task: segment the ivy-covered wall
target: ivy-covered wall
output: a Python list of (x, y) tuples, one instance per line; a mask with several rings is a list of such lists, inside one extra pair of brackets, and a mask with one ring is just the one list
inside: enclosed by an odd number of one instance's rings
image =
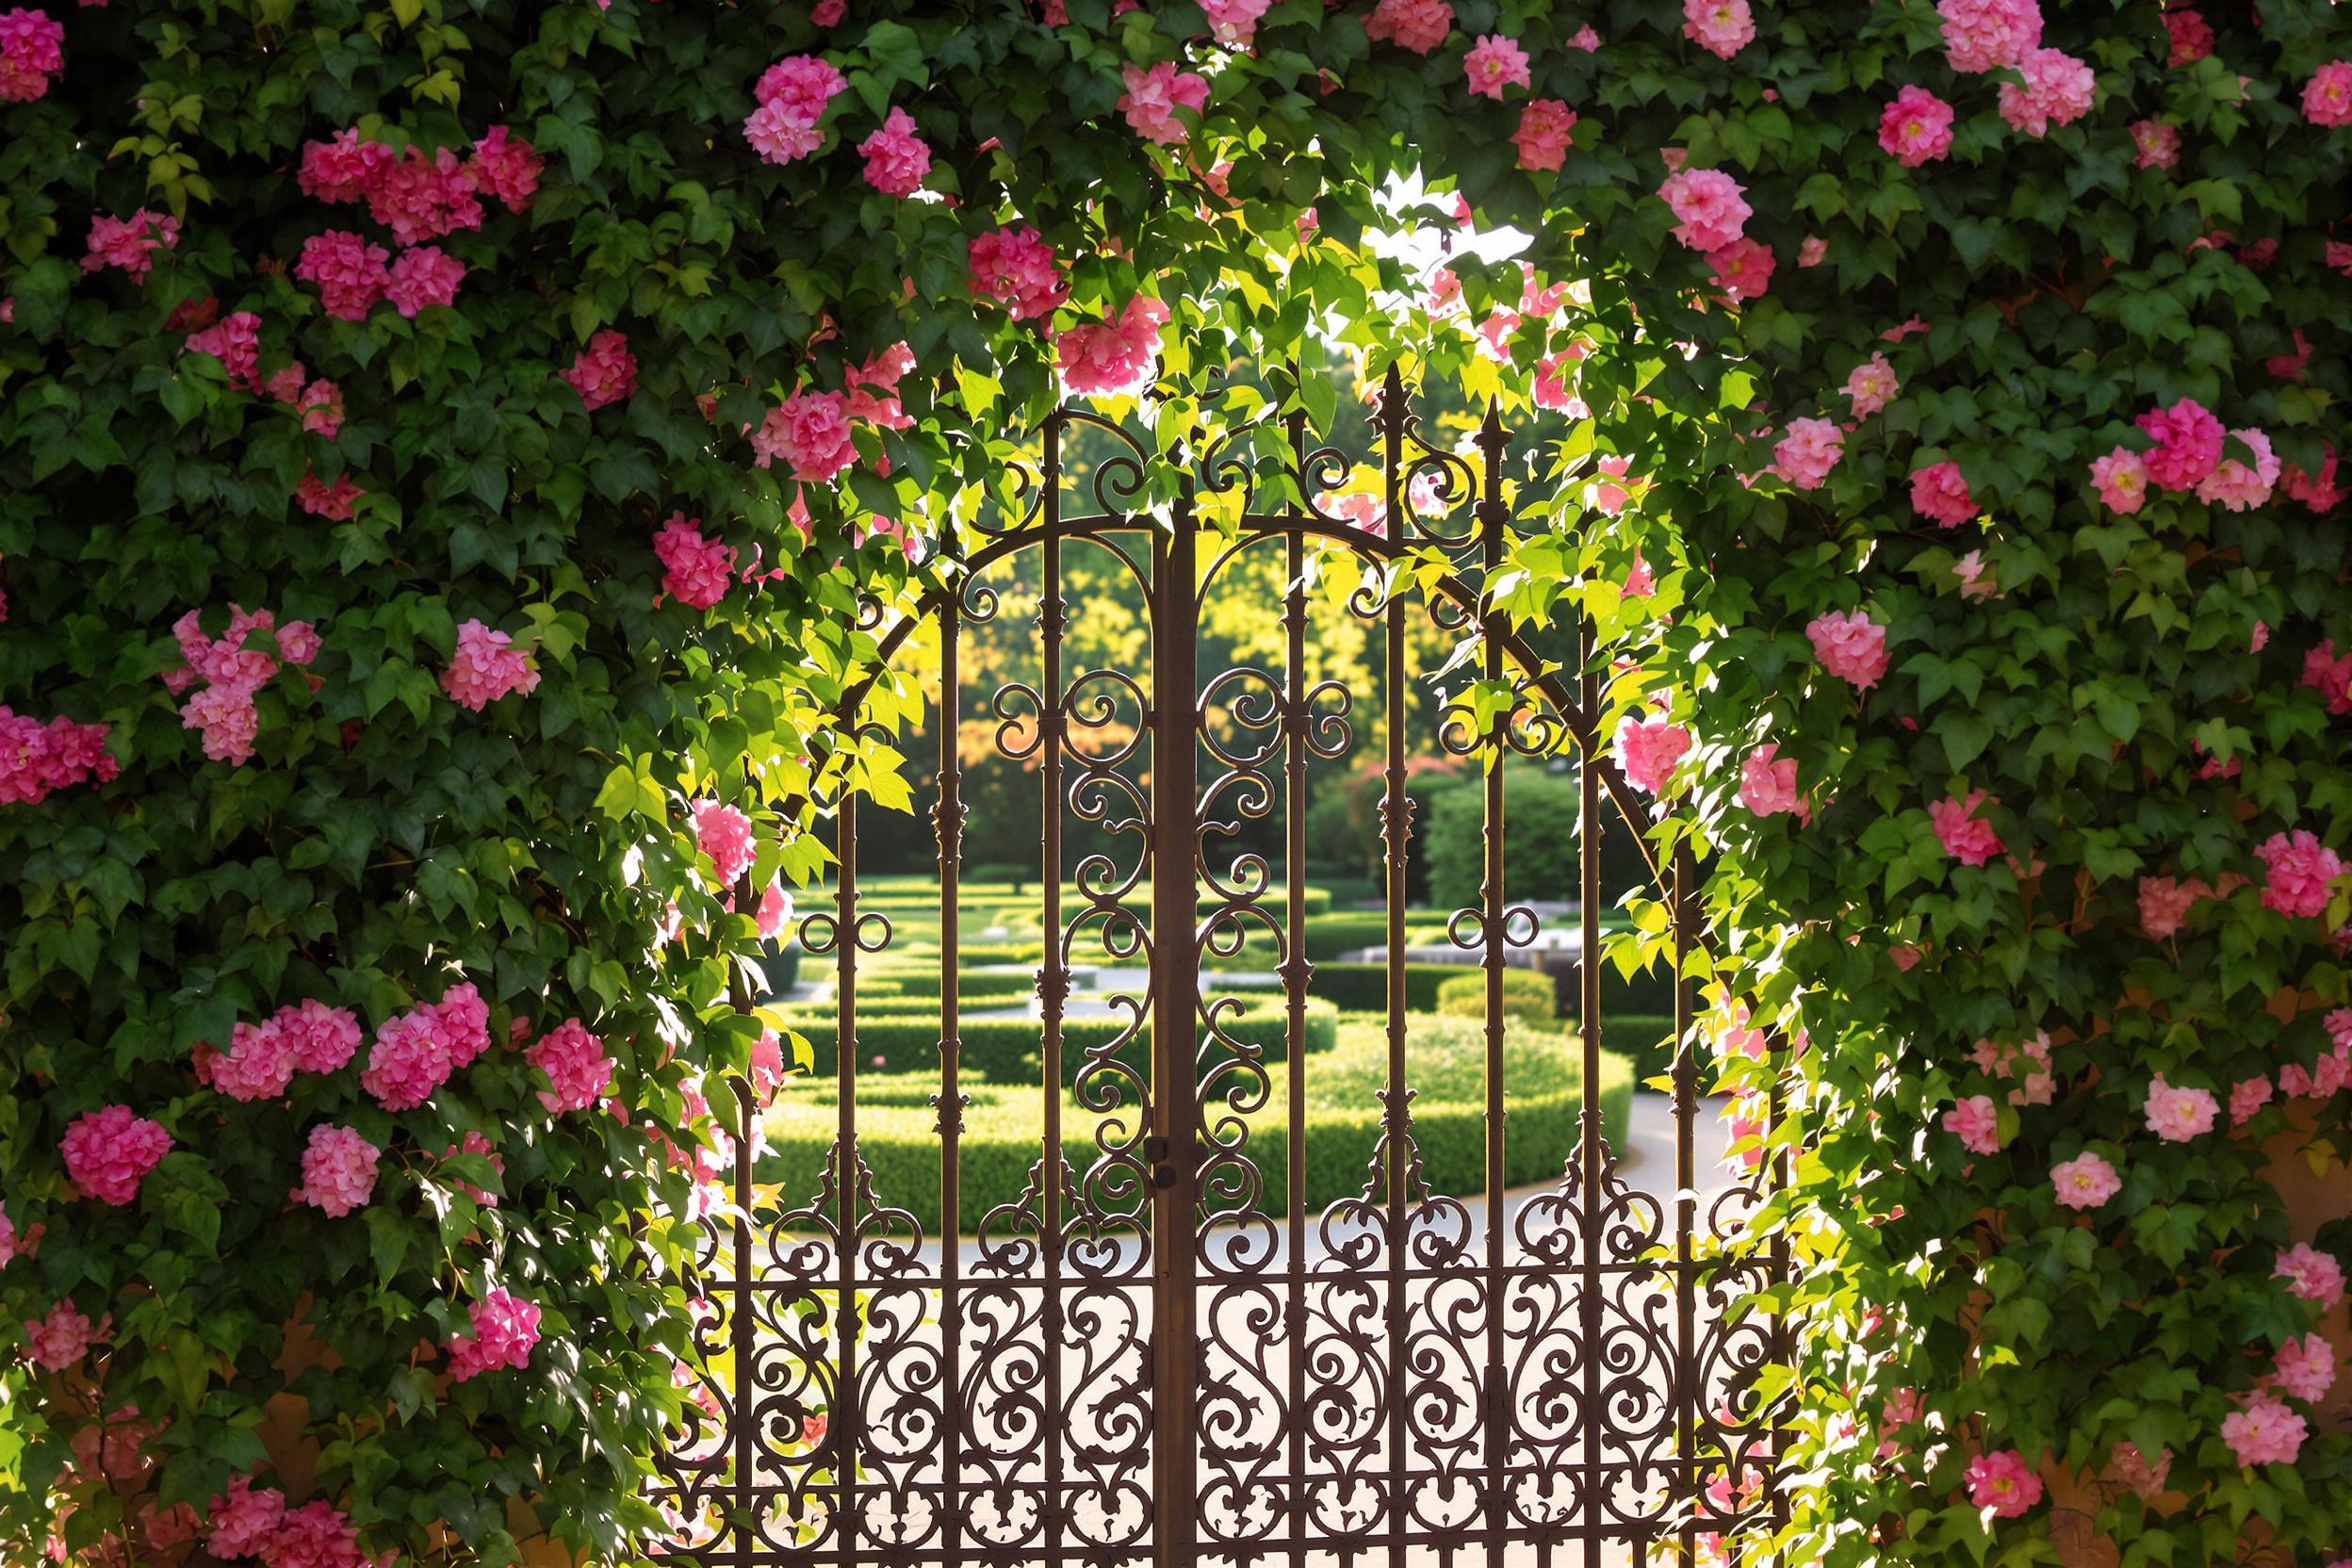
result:
[[(502, 1560), (537, 1520), (609, 1558), (659, 1522), (639, 1497), (686, 1336), (670, 1218), (727, 1157), (703, 1097), (760, 1044), (728, 1004), (728, 972), (819, 865), (812, 770), (878, 776), (809, 739), (872, 645), (858, 617), (999, 482), (1001, 444), (1060, 394), (1161, 386), (1164, 442), (1279, 407), (1200, 398), (1209, 368), (1284, 357), (1323, 320), (1355, 351), (1564, 416), (1527, 473), (1506, 608), (1602, 626), (1617, 758), (1707, 849), (1726, 1002), (1781, 1024), (1788, 1053), (1721, 1064), (1736, 1089), (1785, 1070), (1804, 1339), (1792, 1561), (2049, 1560), (2068, 1513), (2127, 1562), (2327, 1560), (2352, 1550), (2352, 1448), (2332, 1387), (2345, 1224), (2296, 1232), (2263, 1174), (2265, 1143), (2343, 1180), (2351, 637), (2336, 469), (2351, 256), (2352, 21), (2320, 0), (2223, 6), (1462, 0), (785, 4), (41, 3), (0, 10), (0, 1552), (111, 1565), (211, 1557), (344, 1568), (365, 1553)], [(1461, 256), (1431, 277), (1363, 243), (1396, 222), (1524, 230), (1534, 270)], [(273, 1471), (260, 1429), (273, 1398), (318, 1446), (315, 1475)], [(1435, 192), (1399, 214), (1390, 175), (1420, 168)]]

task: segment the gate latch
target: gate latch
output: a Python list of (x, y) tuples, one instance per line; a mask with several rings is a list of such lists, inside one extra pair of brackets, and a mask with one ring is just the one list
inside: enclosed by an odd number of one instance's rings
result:
[(1151, 1180), (1155, 1188), (1167, 1189), (1176, 1184), (1177, 1177), (1175, 1172), (1167, 1163), (1170, 1150), (1169, 1140), (1165, 1135), (1148, 1135), (1143, 1143), (1143, 1153), (1146, 1160), (1152, 1164)]

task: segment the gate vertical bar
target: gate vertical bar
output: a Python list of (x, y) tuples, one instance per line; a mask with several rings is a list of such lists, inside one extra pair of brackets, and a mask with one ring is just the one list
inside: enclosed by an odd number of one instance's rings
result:
[[(857, 792), (844, 788), (839, 808), (837, 966), (837, 1061), (839, 1117), (837, 1135), (838, 1226), (835, 1242), (838, 1282), (833, 1321), (838, 1341), (839, 1385), (827, 1426), (827, 1439), (833, 1444), (839, 1498), (834, 1522), (841, 1568), (858, 1568), (854, 1490), (860, 1411), (857, 1383), (857, 1318), (856, 1297), (858, 1157), (855, 1117), (856, 1060), (855, 1013), (858, 935)], [(853, 714), (844, 716), (844, 726), (855, 724)]]
[(1064, 1346), (1062, 1170), (1063, 1012), (1070, 980), (1064, 961), (1061, 907), (1063, 709), (1062, 645), (1066, 609), (1061, 597), (1059, 465), (1062, 418), (1058, 413), (1046, 423), (1044, 461), (1042, 580), (1038, 622), (1042, 642), (1039, 743), (1042, 778), (1041, 874), (1045, 950), (1037, 977), (1042, 1022), (1042, 1122), (1040, 1175), (1040, 1239), (1044, 1274), (1040, 1318), (1044, 1335), (1043, 1528), (1048, 1552), (1057, 1549), (1064, 1534), (1062, 1440), (1062, 1358)]
[[(1693, 1247), (1697, 1221), (1694, 1145), (1697, 1066), (1690, 1034), (1693, 1011), (1691, 987), (1683, 971), (1695, 923), (1695, 879), (1688, 844), (1678, 844), (1673, 859), (1669, 886), (1674, 969), (1674, 1109), (1675, 1150), (1675, 1264), (1676, 1352), (1674, 1384), (1679, 1477), (1675, 1486), (1682, 1500), (1692, 1503), (1698, 1494), (1696, 1435), (1702, 1399), (1695, 1306), (1696, 1270)], [(1685, 1562), (1695, 1561), (1696, 1522), (1686, 1521), (1679, 1532)]]
[[(1483, 1409), (1487, 1467), (1485, 1508), (1491, 1562), (1500, 1558), (1506, 1538), (1508, 1450), (1513, 1423), (1505, 1339), (1507, 1296), (1505, 1200), (1504, 968), (1506, 911), (1504, 874), (1505, 805), (1503, 770), (1511, 716), (1510, 705), (1501, 703), (1479, 753), (1484, 771), (1481, 900), (1481, 964), (1484, 972), (1486, 1282)], [(1492, 401), (1477, 436), (1484, 460), (1478, 513), (1482, 580), (1478, 586), (1482, 676), (1490, 685), (1503, 681), (1505, 670), (1499, 609), (1493, 599), (1493, 586), (1500, 572), (1507, 509), (1502, 498), (1502, 457), (1508, 438)]]
[(756, 1423), (745, 1402), (757, 1384), (751, 1371), (755, 1362), (757, 1323), (751, 1282), (754, 1264), (754, 1245), (751, 1222), (753, 1135), (758, 1123), (750, 1084), (739, 1078), (734, 1084), (739, 1122), (733, 1175), (734, 1222), (733, 1273), (727, 1291), (732, 1364), (728, 1402), (733, 1427), (734, 1489), (739, 1518), (732, 1531), (735, 1562), (747, 1566), (754, 1560), (758, 1533), (756, 1524)]
[[(1391, 568), (1383, 612), (1382, 672), (1384, 784), (1381, 810), (1385, 861), (1387, 1070), (1382, 1116), (1386, 1161), (1386, 1338), (1388, 1361), (1382, 1391), (1388, 1404), (1388, 1558), (1390, 1568), (1404, 1568), (1408, 1527), (1406, 1450), (1408, 1405), (1401, 1385), (1409, 1324), (1405, 1292), (1408, 1256), (1407, 1157), (1411, 1135), (1407, 1081), (1405, 918), (1412, 805), (1406, 790), (1404, 636), (1401, 569)], [(1392, 363), (1383, 383), (1380, 412), (1384, 515), (1393, 540), (1402, 546), (1411, 529), (1402, 473), (1404, 430), (1409, 416), (1400, 368)]]
[(940, 1089), (937, 1130), (940, 1139), (941, 1352), (940, 1416), (943, 1428), (941, 1495), (943, 1550), (951, 1561), (957, 1559), (962, 1520), (959, 1489), (961, 1451), (960, 1147), (963, 1103), (959, 1084), (960, 864), (964, 807), (961, 799), (959, 658), (960, 602), (954, 588), (940, 598), (941, 675), (939, 796), (935, 808), (940, 886)]
[[(1307, 1329), (1305, 1182), (1306, 1006), (1312, 966), (1305, 952), (1305, 914), (1307, 778), (1307, 678), (1305, 646), (1307, 610), (1303, 589), (1303, 541), (1296, 527), (1287, 531), (1284, 545), (1285, 713), (1283, 722), (1285, 793), (1285, 927), (1283, 980), (1288, 1001), (1286, 1053), (1287, 1347), (1289, 1351), (1285, 1417), (1289, 1482), (1291, 1561), (1301, 1562), (1306, 1547), (1307, 1507), (1306, 1332)], [(1307, 427), (1304, 412), (1290, 416), (1294, 468), (1303, 496), (1306, 480)]]
[(1155, 538), (1152, 580), (1153, 655), (1152, 723), (1152, 939), (1153, 1092), (1160, 1108), (1165, 1154), (1154, 1169), (1153, 1420), (1154, 1462), (1154, 1568), (1189, 1568), (1197, 1560), (1195, 1416), (1200, 1364), (1195, 1270), (1199, 1168), (1196, 1014), (1198, 995), (1196, 928), (1196, 520), (1188, 482), (1164, 542)]
[(1600, 855), (1603, 826), (1597, 761), (1600, 748), (1598, 679), (1593, 667), (1596, 652), (1592, 623), (1579, 614), (1577, 635), (1580, 706), (1589, 728), (1580, 738), (1579, 788), (1579, 1019), (1583, 1057), (1578, 1153), (1579, 1187), (1577, 1205), (1581, 1215), (1580, 1334), (1583, 1344), (1583, 1417), (1587, 1461), (1581, 1497), (1587, 1529), (1585, 1554), (1586, 1568), (1601, 1568), (1604, 1504), (1602, 1498), (1601, 1396), (1598, 1356), (1602, 1331), (1602, 1131), (1600, 1100), (1602, 1033), (1600, 1004)]

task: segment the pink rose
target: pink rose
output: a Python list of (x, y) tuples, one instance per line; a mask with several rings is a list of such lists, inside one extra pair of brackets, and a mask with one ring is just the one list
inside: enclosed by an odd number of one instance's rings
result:
[(902, 108), (892, 107), (880, 127), (859, 143), (858, 151), (865, 159), (864, 176), (868, 184), (887, 195), (905, 198), (918, 190), (930, 169), (931, 151), (918, 134), (915, 121)]
[(1855, 367), (1847, 379), (1844, 389), (1851, 401), (1854, 415), (1859, 419), (1879, 413), (1899, 391), (1899, 384), (1892, 368), (1883, 352), (1874, 351), (1869, 360)]
[(1684, 0), (1684, 36), (1722, 58), (1729, 59), (1756, 37), (1756, 30), (1748, 0)]
[(1916, 511), (1946, 529), (1953, 527), (1975, 515), (1979, 510), (1957, 464), (1946, 460), (1922, 467), (1911, 475), (1911, 500)]
[(2096, 1209), (2104, 1205), (2121, 1187), (2121, 1179), (2111, 1164), (2099, 1155), (2086, 1152), (2073, 1159), (2052, 1167), (2051, 1178), (2057, 1200), (2062, 1206), (2080, 1211)]
[(574, 365), (562, 378), (578, 392), (587, 412), (630, 397), (636, 387), (637, 366), (625, 333), (609, 330), (596, 333), (576, 358)]
[(1762, 818), (1785, 812), (1796, 813), (1803, 819), (1810, 815), (1796, 788), (1797, 761), (1778, 759), (1776, 743), (1769, 743), (1754, 750), (1742, 765), (1740, 798), (1748, 810)]
[(2280, 1254), (2273, 1275), (2288, 1282), (2289, 1294), (2316, 1303), (2322, 1313), (2331, 1312), (2344, 1298), (2344, 1279), (2341, 1266), (2334, 1256), (2317, 1250), (2306, 1243), (2298, 1243)]
[(466, 180), (476, 192), (496, 198), (512, 212), (520, 213), (530, 208), (541, 180), (545, 163), (529, 141), (512, 137), (507, 125), (492, 125), (483, 137), (474, 142), (472, 155), (464, 168)]
[(2174, 0), (2166, 0), (2163, 20), (2170, 41), (2167, 61), (2169, 67), (2176, 68), (2192, 63), (2211, 54), (2215, 41), (2212, 28), (2198, 11), (2177, 4)]
[(571, 1018), (541, 1038), (526, 1054), (527, 1059), (548, 1077), (551, 1089), (539, 1091), (538, 1099), (548, 1111), (558, 1113), (592, 1108), (612, 1086), (612, 1066), (598, 1037), (589, 1032), (577, 1018)]
[(2232, 1128), (2242, 1126), (2255, 1116), (2273, 1098), (2273, 1085), (2267, 1077), (2258, 1076), (2242, 1081), (2233, 1086), (2229, 1107)]
[(452, 1381), (464, 1381), (481, 1374), (504, 1367), (519, 1369), (527, 1366), (539, 1334), (541, 1309), (536, 1303), (513, 1296), (502, 1288), (495, 1288), (469, 1309), (472, 1334), (447, 1342)]
[(2208, 476), (2221, 461), (2225, 434), (2218, 419), (2193, 400), (2183, 398), (2170, 407), (2144, 414), (2134, 422), (2156, 442), (2155, 449), (2143, 456), (2148, 480), (2165, 491), (2189, 491)]
[(1942, 1119), (1942, 1127), (1956, 1135), (1967, 1150), (1973, 1153), (1990, 1155), (1999, 1152), (2000, 1145), (1998, 1110), (1990, 1097), (1981, 1094), (1961, 1099)]
[(2208, 1089), (2171, 1086), (2160, 1073), (2153, 1078), (2145, 1106), (2145, 1117), (2150, 1132), (2164, 1141), (2186, 1141), (2213, 1130), (2220, 1108), (2214, 1096)]
[(2335, 1381), (2337, 1370), (2333, 1348), (2324, 1335), (2311, 1332), (2298, 1340), (2291, 1339), (2278, 1351), (2272, 1378), (2277, 1386), (2294, 1397), (2314, 1403), (2324, 1398)]
[(2228, 433), (2246, 447), (2255, 458), (2252, 466), (2227, 456), (2197, 484), (2197, 497), (2210, 504), (2220, 504), (2234, 512), (2242, 512), (2267, 501), (2279, 476), (2280, 464), (2266, 434), (2258, 429), (2239, 428)]
[(69, 1300), (58, 1300), (42, 1318), (24, 1322), (26, 1335), (25, 1357), (44, 1370), (60, 1371), (81, 1361), (91, 1344), (107, 1338), (111, 1329), (110, 1314), (94, 1324)]
[(1882, 112), (1878, 136), (1882, 149), (1904, 167), (1916, 167), (1946, 157), (1952, 143), (1952, 106), (1933, 92), (1916, 85), (1905, 86)]
[(2011, 1518), (2021, 1516), (2041, 1500), (2044, 1489), (2041, 1479), (2016, 1450), (2001, 1450), (1977, 1455), (1965, 1472), (1970, 1505), (1999, 1517)]
[(2309, 1429), (2304, 1418), (2289, 1411), (2283, 1403), (2267, 1395), (2256, 1395), (2239, 1411), (2224, 1418), (2220, 1434), (2243, 1468), (2271, 1463), (2293, 1463), (2299, 1453)]
[(2311, 123), (2328, 127), (2340, 127), (2352, 122), (2352, 60), (2337, 60), (2322, 65), (2307, 85), (2302, 99), (2303, 113)]
[(1772, 248), (1751, 237), (1741, 237), (1728, 245), (1707, 253), (1707, 259), (1713, 270), (1716, 283), (1726, 301), (1733, 303), (1762, 296), (1767, 290), (1777, 262)]
[(1715, 170), (1681, 170), (1670, 175), (1660, 186), (1658, 195), (1667, 202), (1678, 222), (1673, 233), (1682, 244), (1704, 253), (1720, 250), (1740, 237), (1753, 210), (1743, 198), (1743, 188), (1730, 175)]
[(1034, 227), (997, 230), (972, 238), (968, 247), (971, 289), (974, 299), (987, 298), (1002, 302), (1012, 318), (1018, 320), (1047, 315), (1068, 302), (1069, 287), (1057, 256)]
[(1970, 74), (2018, 64), (2040, 41), (2043, 21), (2036, 0), (1939, 0), (1937, 7), (1950, 65), (1955, 71)]
[(1557, 171), (1561, 167), (1577, 117), (1560, 100), (1536, 98), (1524, 106), (1518, 127), (1511, 138), (1518, 150), (1519, 168), (1532, 172)]
[(317, 1207), (331, 1217), (340, 1217), (365, 1206), (371, 1199), (382, 1152), (354, 1129), (321, 1123), (312, 1129), (302, 1159), (302, 1184), (292, 1195), (295, 1200)]
[(344, 320), (364, 320), (374, 303), (384, 296), (389, 281), (386, 266), (388, 253), (356, 234), (344, 231), (330, 231), (306, 238), (292, 274), (298, 280), (314, 284), (320, 291), (322, 307), (329, 316)]
[(2103, 504), (2118, 514), (2134, 514), (2146, 500), (2148, 473), (2139, 455), (2119, 445), (2104, 456), (2093, 461), (2090, 472), (2092, 485)]
[(1784, 480), (1800, 490), (1818, 489), (1841, 458), (1845, 433), (1828, 419), (1808, 416), (1790, 420), (1787, 434), (1774, 447), (1774, 467)]
[(2012, 128), (2038, 139), (2053, 125), (2066, 126), (2090, 110), (2095, 96), (2095, 74), (2089, 64), (2055, 49), (2032, 49), (2017, 66), (2024, 84), (2003, 83), (1999, 91), (1999, 111)]
[(2352, 713), (2352, 650), (2340, 658), (2336, 656), (2334, 640), (2329, 637), (2307, 651), (2299, 684), (2316, 690), (2325, 698), (2328, 713), (2335, 714)]
[(776, 457), (784, 457), (795, 481), (827, 484), (857, 461), (848, 401), (843, 393), (806, 390), (794, 393), (768, 414), (751, 437), (757, 466), (766, 467)]
[(737, 552), (722, 540), (706, 539), (700, 529), (700, 519), (690, 519), (682, 513), (674, 513), (655, 536), (654, 549), (663, 567), (662, 590), (691, 609), (707, 610), (719, 603), (732, 583)]
[(1527, 55), (1515, 41), (1498, 34), (1479, 38), (1465, 56), (1464, 67), (1470, 91), (1500, 101), (1509, 86), (1527, 88), (1532, 83)]
[(1115, 105), (1138, 135), (1154, 143), (1167, 144), (1185, 141), (1190, 130), (1176, 115), (1179, 109), (1199, 113), (1205, 105), (1209, 90), (1206, 79), (1197, 74), (1178, 71), (1174, 64), (1163, 61), (1147, 68), (1130, 62), (1121, 68), (1126, 90)]
[(2268, 878), (2261, 899), (2264, 906), (2292, 918), (2312, 918), (2324, 914), (2329, 899), (2329, 884), (2346, 869), (2334, 851), (2320, 844), (2315, 835), (2306, 829), (2275, 834), (2256, 849), (2264, 863)]
[(2135, 121), (2129, 128), (2136, 150), (2135, 168), (2171, 170), (2178, 164), (2180, 148), (2180, 127), (2153, 119)]
[(1447, 0), (1380, 0), (1364, 22), (1365, 37), (1375, 41), (1389, 41), (1417, 54), (1428, 55), (1444, 43), (1451, 29), (1455, 14)]
[(492, 629), (478, 619), (468, 619), (458, 628), (454, 653), (440, 680), (446, 694), (460, 705), (476, 712), (509, 694), (530, 694), (541, 678), (525, 649), (514, 647), (509, 633)]
[(1827, 673), (1864, 692), (1885, 676), (1889, 662), (1886, 645), (1886, 629), (1860, 611), (1823, 613), (1806, 626), (1805, 631), (1813, 645), (1815, 656)]
[(273, 1488), (255, 1487), (250, 1475), (231, 1478), (226, 1494), (213, 1497), (208, 1506), (206, 1546), (211, 1555), (228, 1561), (258, 1556), (277, 1532), (286, 1511), (284, 1494)]
[(1662, 717), (1643, 719), (1628, 713), (1621, 722), (1615, 735), (1615, 753), (1624, 775), (1635, 787), (1653, 794), (1660, 793), (1692, 741), (1688, 729)]
[(82, 1115), (68, 1126), (58, 1144), (70, 1181), (85, 1196), (115, 1207), (126, 1206), (136, 1199), (143, 1180), (172, 1148), (173, 1140), (158, 1122), (139, 1117), (127, 1105), (116, 1103)]
[(1981, 866), (2006, 849), (1992, 825), (1976, 818), (1974, 813), (1987, 798), (1986, 792), (1978, 789), (1963, 798), (1949, 798), (1932, 803), (1929, 808), (1932, 827), (1946, 852), (1968, 866)]
[(1066, 387), (1075, 394), (1130, 395), (1149, 385), (1156, 370), (1159, 331), (1168, 318), (1168, 305), (1153, 297), (1139, 295), (1131, 300), (1115, 319), (1073, 327), (1055, 335), (1057, 364)]
[(716, 887), (729, 889), (750, 869), (758, 847), (749, 818), (737, 808), (715, 800), (704, 799), (693, 803), (692, 820), (698, 851), (714, 861)]

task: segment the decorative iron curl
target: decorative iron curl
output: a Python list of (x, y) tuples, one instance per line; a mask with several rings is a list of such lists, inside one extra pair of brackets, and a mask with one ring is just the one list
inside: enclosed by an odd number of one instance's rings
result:
[[(1346, 755), (1352, 745), (1352, 727), (1348, 719), (1352, 709), (1352, 694), (1341, 680), (1326, 678), (1308, 691), (1302, 700), (1298, 717), (1308, 752), (1318, 759), (1335, 760)], [(1317, 705), (1335, 699), (1335, 706), (1321, 710)]]
[(1478, 489), (1474, 466), (1457, 454), (1431, 446), (1419, 434), (1417, 418), (1410, 418), (1404, 434), (1409, 447), (1420, 449), (1416, 454), (1408, 455), (1397, 483), (1402, 517), (1391, 518), (1392, 534), (1400, 541), (1405, 537), (1399, 526), (1409, 519), (1416, 535), (1447, 549), (1469, 545), (1478, 536), (1475, 512), (1466, 516), (1459, 532), (1439, 526), (1413, 504), (1412, 492), (1414, 482), (1426, 476), (1431, 481), (1428, 491), (1440, 507), (1440, 518), (1449, 518), (1475, 507)]
[[(1270, 760), (1281, 748), (1280, 726), (1284, 713), (1283, 682), (1270, 672), (1255, 666), (1234, 666), (1220, 673), (1211, 680), (1199, 696), (1196, 727), (1203, 747), (1222, 764), (1237, 773), (1257, 768)], [(1216, 733), (1215, 711), (1221, 703), (1225, 714), (1242, 730), (1266, 732), (1264, 743), (1253, 749), (1239, 745), (1231, 746)]]
[(969, 625), (983, 625), (994, 621), (1001, 607), (1001, 596), (997, 590), (975, 575), (967, 575), (956, 587), (956, 602), (962, 620)]
[(1010, 519), (1001, 525), (992, 525), (980, 516), (974, 516), (972, 526), (976, 532), (988, 537), (1000, 537), (1016, 533), (1034, 525), (1042, 513), (1044, 498), (1044, 482), (1041, 471), (1021, 457), (1008, 457), (1002, 462), (1001, 470), (1011, 479)]
[(1116, 766), (1139, 753), (1145, 735), (1144, 716), (1150, 711), (1150, 704), (1138, 683), (1124, 672), (1104, 668), (1085, 669), (1067, 683), (1061, 697), (1066, 738), (1071, 726), (1089, 731), (1102, 731), (1118, 720), (1123, 700), (1133, 702), (1135, 718), (1134, 731), (1125, 742), (1104, 752), (1081, 752), (1072, 748), (1072, 760), (1090, 772)]
[[(1010, 760), (1023, 761), (1037, 754), (1045, 740), (1048, 728), (1045, 700), (1036, 688), (1025, 682), (1014, 681), (1001, 685), (991, 696), (988, 711), (1000, 721), (993, 737), (997, 754)], [(1012, 738), (1026, 728), (1031, 736), (1025, 744), (1016, 745)], [(1030, 711), (1020, 711), (1018, 704), (1026, 701)]]

